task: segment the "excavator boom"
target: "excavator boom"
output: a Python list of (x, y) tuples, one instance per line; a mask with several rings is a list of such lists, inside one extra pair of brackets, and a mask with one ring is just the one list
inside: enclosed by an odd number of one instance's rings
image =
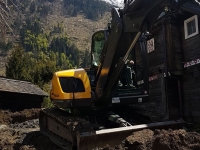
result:
[[(106, 93), (109, 97), (109, 95), (113, 89), (114, 85), (115, 85), (123, 67), (133, 47), (138, 40), (141, 34), (140, 27), (142, 24), (145, 16), (144, 13), (148, 13), (148, 9), (144, 8), (141, 9), (142, 3), (143, 1), (137, 2), (139, 1), (135, 1), (133, 4), (129, 3), (130, 6), (128, 7), (127, 4), (126, 3), (127, 10), (118, 10), (115, 8), (113, 8), (111, 14), (112, 14), (111, 29), (106, 45), (103, 56), (105, 56), (101, 59), (100, 68), (101, 68), (98, 73), (99, 74), (100, 74), (98, 79), (97, 80), (96, 93), (97, 97), (101, 97)], [(133, 13), (128, 16), (125, 14), (129, 7), (131, 7), (134, 11), (130, 11)], [(151, 10), (151, 5), (147, 5), (146, 7)], [(154, 3), (158, 2), (161, 0), (158, 0)], [(130, 20), (134, 20), (131, 23)], [(144, 4), (143, 7), (145, 7), (146, 6)], [(136, 6), (131, 6), (134, 5)], [(137, 6), (139, 5), (140, 7)]]
[(105, 44), (103, 51), (98, 72), (96, 89), (95, 92), (98, 99), (105, 96), (110, 98), (117, 83), (119, 78), (119, 77), (126, 62), (130, 53), (137, 42), (140, 40), (143, 57), (144, 70), (146, 73), (144, 77), (144, 89), (148, 92), (148, 70), (147, 53), (145, 40), (146, 32), (151, 29), (156, 20), (162, 12), (166, 11), (175, 7), (182, 7), (182, 4), (187, 1), (163, 0), (131, 0), (125, 1), (125, 5), (124, 9), (119, 9), (113, 8), (111, 12), (112, 17), (111, 26), (108, 37), (107, 41)]

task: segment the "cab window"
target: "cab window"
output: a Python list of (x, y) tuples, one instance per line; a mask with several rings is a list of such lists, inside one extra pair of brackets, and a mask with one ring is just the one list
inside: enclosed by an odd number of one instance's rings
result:
[(104, 48), (105, 38), (104, 33), (103, 31), (99, 31), (99, 32), (94, 33), (92, 40), (92, 61), (93, 65), (98, 66), (100, 62), (100, 56), (102, 52), (103, 46)]
[(60, 77), (59, 79), (61, 87), (63, 91), (63, 92), (67, 93), (78, 92), (85, 92), (85, 89), (83, 83), (80, 79), (72, 77)]

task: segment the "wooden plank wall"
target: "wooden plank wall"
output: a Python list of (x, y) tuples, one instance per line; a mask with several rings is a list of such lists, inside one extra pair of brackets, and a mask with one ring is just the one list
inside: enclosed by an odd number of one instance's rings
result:
[[(163, 76), (164, 66), (164, 55), (163, 46), (164, 42), (162, 26), (158, 27), (153, 29), (155, 30), (152, 33), (151, 31), (152, 35), (151, 38), (155, 38), (154, 39), (155, 50), (151, 52), (148, 54), (149, 66), (149, 76), (151, 77), (155, 76), (156, 79), (149, 82), (150, 94), (150, 101), (152, 101), (156, 103), (157, 104), (157, 108), (160, 109), (162, 100), (162, 86), (166, 86), (161, 84), (162, 83), (162, 79), (161, 76)], [(160, 110), (161, 112), (163, 111), (161, 110)]]
[[(196, 122), (200, 123), (200, 64), (196, 64), (196, 65), (189, 66), (184, 68), (184, 74), (182, 79), (183, 99), (184, 115), (187, 121)], [(184, 20), (182, 20), (181, 32), (182, 34), (182, 48), (184, 59), (184, 63), (190, 62), (193, 60), (200, 59), (200, 34), (197, 35), (188, 39), (185, 39), (184, 30)], [(186, 18), (183, 19), (186, 19), (190, 17), (194, 15), (191, 15)], [(200, 18), (198, 18), (199, 22), (199, 26), (200, 24)], [(200, 25), (199, 28), (200, 30)]]
[[(152, 37), (155, 41), (155, 51), (148, 54), (150, 79), (149, 85), (150, 89), (150, 103), (154, 103), (155, 109), (157, 109), (157, 112), (164, 113), (166, 108), (164, 107), (165, 101), (167, 107), (169, 111), (169, 118), (173, 119), (177, 119), (180, 117), (182, 117), (181, 112), (183, 112), (183, 116), (186, 121), (196, 122), (200, 123), (200, 34), (197, 35), (188, 39), (185, 39), (184, 28), (184, 20), (188, 19), (188, 18), (193, 16), (194, 14), (185, 13), (177, 18), (171, 18), (169, 21), (165, 20), (164, 33), (162, 23), (154, 27), (152, 31)], [(136, 63), (139, 62), (140, 64), (139, 58), (136, 52)], [(140, 49), (138, 43), (135, 47), (136, 51)], [(200, 16), (199, 19), (199, 31), (200, 29)], [(163, 77), (164, 72), (167, 77)], [(185, 65), (189, 63), (189, 66)]]
[(35, 95), (19, 93), (2, 92), (0, 92), (1, 97), (0, 98), (0, 109), (8, 109), (12, 111), (21, 111), (25, 109), (37, 108), (41, 108), (41, 104), (43, 101), (43, 97)]
[(170, 20), (171, 21), (167, 23), (166, 28), (166, 41), (167, 53), (168, 59), (167, 57), (168, 71), (173, 75), (182, 75), (183, 73), (183, 60), (182, 45), (181, 36), (182, 38), (180, 24), (181, 24), (178, 19), (175, 20), (174, 18)]
[(181, 116), (182, 118), (182, 110), (180, 96), (181, 93), (179, 93), (181, 87), (180, 87), (179, 83), (181, 78), (182, 78), (183, 72), (183, 60), (181, 36), (180, 22), (179, 21), (177, 18), (170, 18), (166, 23), (165, 29), (166, 31), (166, 37), (167, 65), (167, 69), (168, 75), (166, 80), (167, 88), (166, 87), (167, 93), (168, 105), (169, 111), (169, 115), (171, 119), (179, 119)]
[[(155, 50), (148, 54), (149, 66), (149, 77), (150, 83), (149, 81), (150, 102), (148, 103), (154, 104), (154, 108), (155, 108), (154, 112), (163, 116), (163, 118), (177, 119), (180, 118), (179, 100), (178, 91), (178, 81), (176, 75), (182, 74), (182, 56), (180, 42), (180, 31), (176, 30), (176, 26), (171, 25), (171, 23), (164, 21), (164, 24), (160, 23), (159, 25), (155, 26), (151, 32), (152, 34), (151, 38), (154, 38)], [(138, 56), (136, 52), (136, 63), (140, 63)], [(135, 49), (139, 51), (139, 45), (137, 45)], [(168, 72), (171, 74), (168, 76)], [(178, 46), (177, 41), (179, 44)]]
[[(142, 107), (150, 110), (147, 111), (153, 112), (151, 113), (155, 115), (154, 119), (156, 119), (153, 121), (157, 121), (157, 119), (162, 119), (162, 117), (165, 118), (166, 114), (166, 95), (165, 88), (166, 88), (165, 84), (164, 73), (163, 74), (164, 68), (164, 62), (165, 52), (163, 48), (164, 40), (163, 34), (163, 30), (162, 26), (160, 26), (156, 28), (155, 27), (153, 32), (151, 32), (152, 34), (151, 38), (154, 38), (155, 50), (151, 52), (148, 54), (149, 66), (149, 81), (150, 79), (149, 86), (149, 96), (150, 94), (149, 100), (150, 100), (146, 105), (144, 104), (143, 103)], [(141, 58), (139, 53), (140, 49), (140, 46), (138, 42), (136, 46), (135, 45), (136, 59), (136, 63), (137, 65), (141, 65)], [(141, 74), (137, 74), (137, 79), (140, 80), (141, 80)]]
[[(154, 26), (154, 30), (152, 32), (153, 36), (155, 40), (155, 51), (151, 52), (148, 57), (149, 58), (150, 76), (158, 75), (157, 79), (152, 81), (150, 81), (150, 100), (153, 101), (159, 102), (160, 106), (158, 107), (162, 113), (167, 113), (165, 114), (166, 116), (168, 112), (168, 117), (171, 119), (176, 119), (180, 118), (181, 114), (180, 113), (179, 100), (178, 85), (178, 81), (179, 77), (176, 76), (182, 74), (182, 56), (180, 42), (180, 31), (172, 24), (172, 20), (169, 18), (165, 18), (167, 19), (162, 20), (160, 24), (158, 25), (157, 26), (157, 30)], [(157, 64), (154, 63), (155, 59), (157, 62)], [(157, 88), (154, 87), (156, 86)]]

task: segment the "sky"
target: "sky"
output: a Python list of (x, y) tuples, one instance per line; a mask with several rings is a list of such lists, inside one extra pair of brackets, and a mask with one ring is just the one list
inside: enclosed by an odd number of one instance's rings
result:
[(123, 6), (124, 0), (102, 0), (105, 1), (113, 5), (118, 6)]

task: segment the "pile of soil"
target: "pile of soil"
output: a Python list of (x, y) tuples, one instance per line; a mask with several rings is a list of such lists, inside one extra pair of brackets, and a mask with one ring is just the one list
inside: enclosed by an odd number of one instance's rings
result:
[(39, 114), (40, 109), (39, 108), (35, 108), (33, 109), (26, 109), (22, 111), (16, 112), (12, 112), (9, 110), (0, 110), (0, 125), (3, 124), (9, 125), (8, 124), (17, 122), (19, 123), (24, 122), (28, 120), (35, 119), (37, 119)]
[(172, 129), (166, 130), (156, 130), (154, 131), (147, 129), (141, 131), (135, 132), (131, 135), (126, 138), (120, 145), (113, 148), (109, 147), (109, 145), (108, 145), (101, 149), (106, 150), (117, 150), (115, 149), (122, 150), (184, 150), (200, 150), (200, 134), (199, 134), (195, 132), (187, 132), (184, 130), (170, 130)]

